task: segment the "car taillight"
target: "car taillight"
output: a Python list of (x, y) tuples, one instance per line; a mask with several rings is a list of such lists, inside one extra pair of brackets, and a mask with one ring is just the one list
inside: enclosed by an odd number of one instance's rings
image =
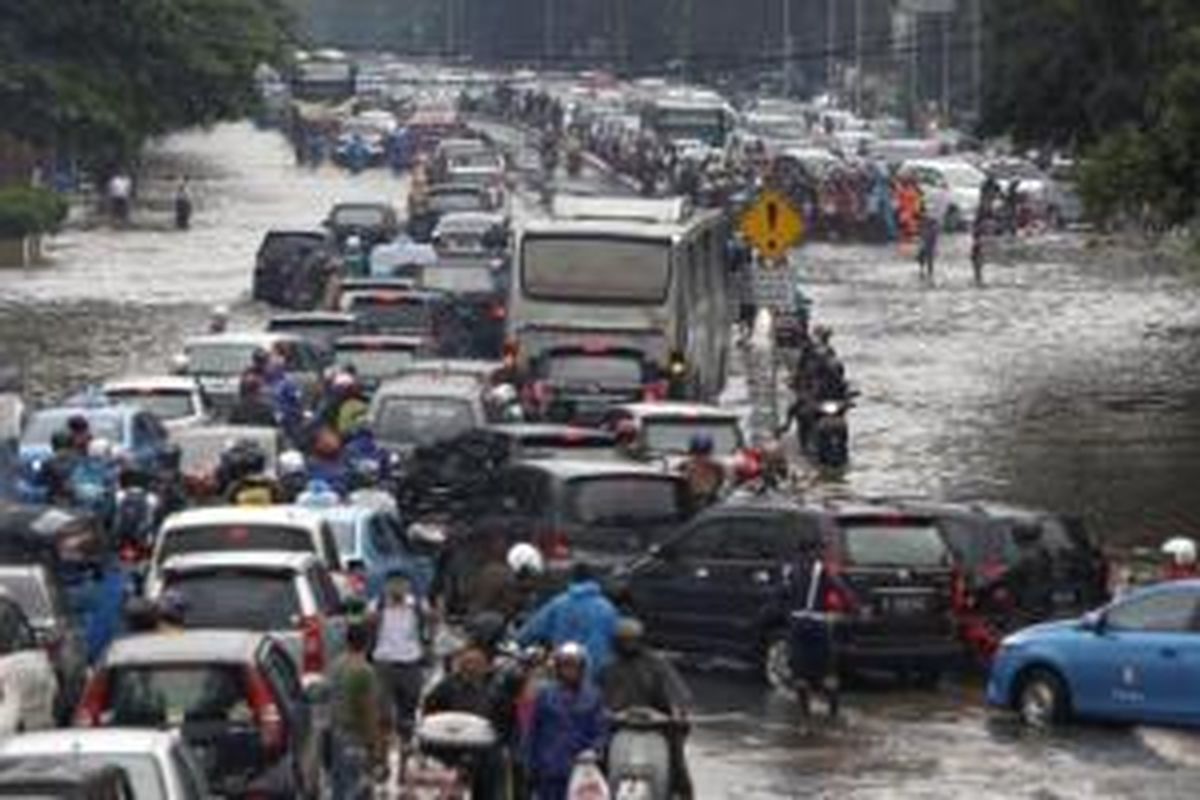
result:
[(367, 590), (368, 581), (365, 569), (361, 567), (356, 567), (346, 574), (346, 580), (349, 588), (354, 594), (361, 595), (365, 595)]
[(539, 545), (544, 555), (548, 560), (557, 561), (567, 560), (571, 553), (570, 543), (565, 533), (558, 531), (545, 534), (540, 538)]
[(669, 391), (669, 385), (667, 381), (663, 380), (659, 380), (643, 385), (643, 400), (647, 402), (652, 402), (663, 401), (667, 399)]
[(836, 583), (831, 582), (826, 585), (822, 598), (823, 607), (826, 612), (834, 614), (847, 613), (853, 611), (855, 603), (845, 588)]
[(747, 482), (758, 479), (762, 474), (762, 452), (756, 448), (749, 448), (740, 451), (736, 454), (734, 464), (734, 473), (738, 483)]
[(323, 627), (319, 616), (308, 616), (303, 618), (301, 622), (303, 655), (302, 660), (304, 673), (321, 673), (324, 669), (324, 652)]
[(509, 340), (504, 343), (502, 351), (502, 357), (505, 368), (510, 369), (515, 368), (519, 352), (519, 345), (517, 341), (513, 340)]
[(282, 752), (286, 743), (286, 734), (283, 719), (270, 687), (263, 675), (255, 669), (248, 672), (248, 700), (259, 730), (264, 750), (272, 755)]
[(1005, 564), (1000, 561), (987, 561), (980, 565), (979, 570), (980, 575), (987, 581), (991, 582), (999, 579), (1003, 577), (1007, 571)]
[(488, 312), (489, 319), (496, 321), (503, 321), (507, 316), (507, 308), (501, 303), (495, 303), (490, 306)]
[(92, 677), (88, 683), (74, 717), (74, 724), (78, 727), (97, 727), (101, 725), (102, 717), (108, 705), (109, 683), (107, 673), (99, 672)]
[(141, 559), (141, 550), (134, 542), (126, 542), (120, 547), (119, 554), (119, 559), (123, 564), (130, 565), (138, 563)]
[(961, 611), (969, 609), (972, 605), (969, 591), (968, 591), (965, 579), (961, 571), (956, 569), (953, 574), (951, 588), (951, 606), (954, 611)]

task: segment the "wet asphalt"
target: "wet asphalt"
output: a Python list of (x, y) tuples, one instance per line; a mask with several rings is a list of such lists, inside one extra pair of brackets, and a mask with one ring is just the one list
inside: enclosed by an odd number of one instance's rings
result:
[[(946, 239), (935, 283), (921, 284), (911, 254), (895, 247), (810, 244), (793, 255), (820, 320), (834, 326), (836, 343), (862, 396), (851, 420), (853, 465), (842, 480), (848, 491), (1000, 499), (1082, 514), (1105, 544), (1120, 551), (1200, 526), (1200, 375), (1193, 369), (1200, 347), (1200, 282), (1187, 271), (1112, 244), (1090, 245), (1084, 236), (1065, 234), (1017, 243), (1014, 257), (989, 268), (983, 288), (972, 285), (964, 240)], [(0, 272), (0, 360), (20, 367), (33, 396), (48, 400), (115, 373), (162, 370), (184, 336), (201, 330), (212, 305), (231, 305), (240, 324), (256, 325), (267, 313), (247, 300), (254, 253), (266, 228), (315, 227), (335, 200), (390, 200), (402, 208), (406, 183), (383, 170), (352, 176), (332, 167), (300, 169), (279, 135), (240, 124), (172, 137), (153, 148), (132, 227), (116, 231), (89, 214), (51, 243), (49, 266)], [(1051, 735), (1031, 734), (983, 710), (980, 678), (948, 679), (936, 693), (875, 684), (850, 690), (841, 720), (804, 720), (792, 700), (761, 688), (752, 677), (724, 667), (688, 673), (698, 700), (690, 757), (702, 798), (1194, 797), (1200, 776), (1200, 741), (1183, 732), (1079, 726)], [(190, 175), (197, 206), (194, 229), (183, 234), (170, 229), (170, 187), (181, 172)]]

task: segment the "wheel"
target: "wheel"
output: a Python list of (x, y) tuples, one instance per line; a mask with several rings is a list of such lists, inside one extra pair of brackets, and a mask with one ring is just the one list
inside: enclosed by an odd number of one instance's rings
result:
[(1031, 728), (1046, 729), (1065, 721), (1069, 713), (1069, 697), (1067, 688), (1060, 676), (1051, 670), (1043, 668), (1035, 668), (1021, 680), (1017, 694), (1016, 704), (1018, 713), (1022, 721)]
[(779, 630), (768, 635), (764, 649), (762, 667), (764, 680), (773, 689), (784, 692), (795, 692), (795, 680), (791, 660), (791, 648), (786, 632)]

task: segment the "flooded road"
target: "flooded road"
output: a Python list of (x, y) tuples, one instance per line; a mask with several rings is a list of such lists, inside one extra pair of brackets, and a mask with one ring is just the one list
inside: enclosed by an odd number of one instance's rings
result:
[[(854, 463), (845, 480), (855, 491), (1004, 499), (1081, 513), (1107, 544), (1123, 547), (1200, 526), (1200, 375), (1193, 370), (1200, 347), (1200, 290), (1191, 276), (1065, 239), (1044, 243), (1046, 257), (990, 268), (985, 289), (971, 286), (964, 241), (947, 241), (936, 286), (921, 286), (911, 256), (893, 249), (813, 245), (797, 253), (819, 320), (831, 324), (852, 380), (863, 395), (851, 419)], [(183, 337), (200, 330), (214, 304), (233, 304), (239, 325), (258, 324), (265, 312), (247, 302), (254, 253), (266, 228), (315, 228), (335, 200), (390, 200), (403, 207), (405, 183), (380, 170), (353, 177), (335, 169), (298, 170), (283, 139), (243, 124), (173, 138), (155, 151), (143, 196), (150, 200), (130, 230), (114, 231), (100, 225), (71, 230), (52, 243), (53, 266), (26, 271), (0, 271), (0, 359), (23, 368), (32, 394), (57, 397), (87, 382), (130, 370), (161, 371)], [(701, 797), (778, 798), (805, 797), (1193, 797), (1200, 772), (1200, 748), (1192, 738), (1171, 733), (1084, 728), (1051, 737), (1024, 736), (984, 714), (978, 685), (955, 683), (934, 694), (878, 689), (852, 691), (844, 720), (824, 727), (801, 724), (794, 704), (727, 673), (692, 675), (700, 702), (691, 753)], [(194, 231), (171, 231), (168, 203), (175, 175), (189, 174), (197, 202)]]

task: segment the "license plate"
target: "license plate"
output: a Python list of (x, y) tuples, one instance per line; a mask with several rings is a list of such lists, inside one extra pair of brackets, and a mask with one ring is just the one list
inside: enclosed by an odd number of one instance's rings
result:
[(889, 612), (895, 615), (906, 616), (922, 614), (926, 612), (928, 607), (926, 599), (922, 597), (891, 597), (887, 603), (887, 608)]

